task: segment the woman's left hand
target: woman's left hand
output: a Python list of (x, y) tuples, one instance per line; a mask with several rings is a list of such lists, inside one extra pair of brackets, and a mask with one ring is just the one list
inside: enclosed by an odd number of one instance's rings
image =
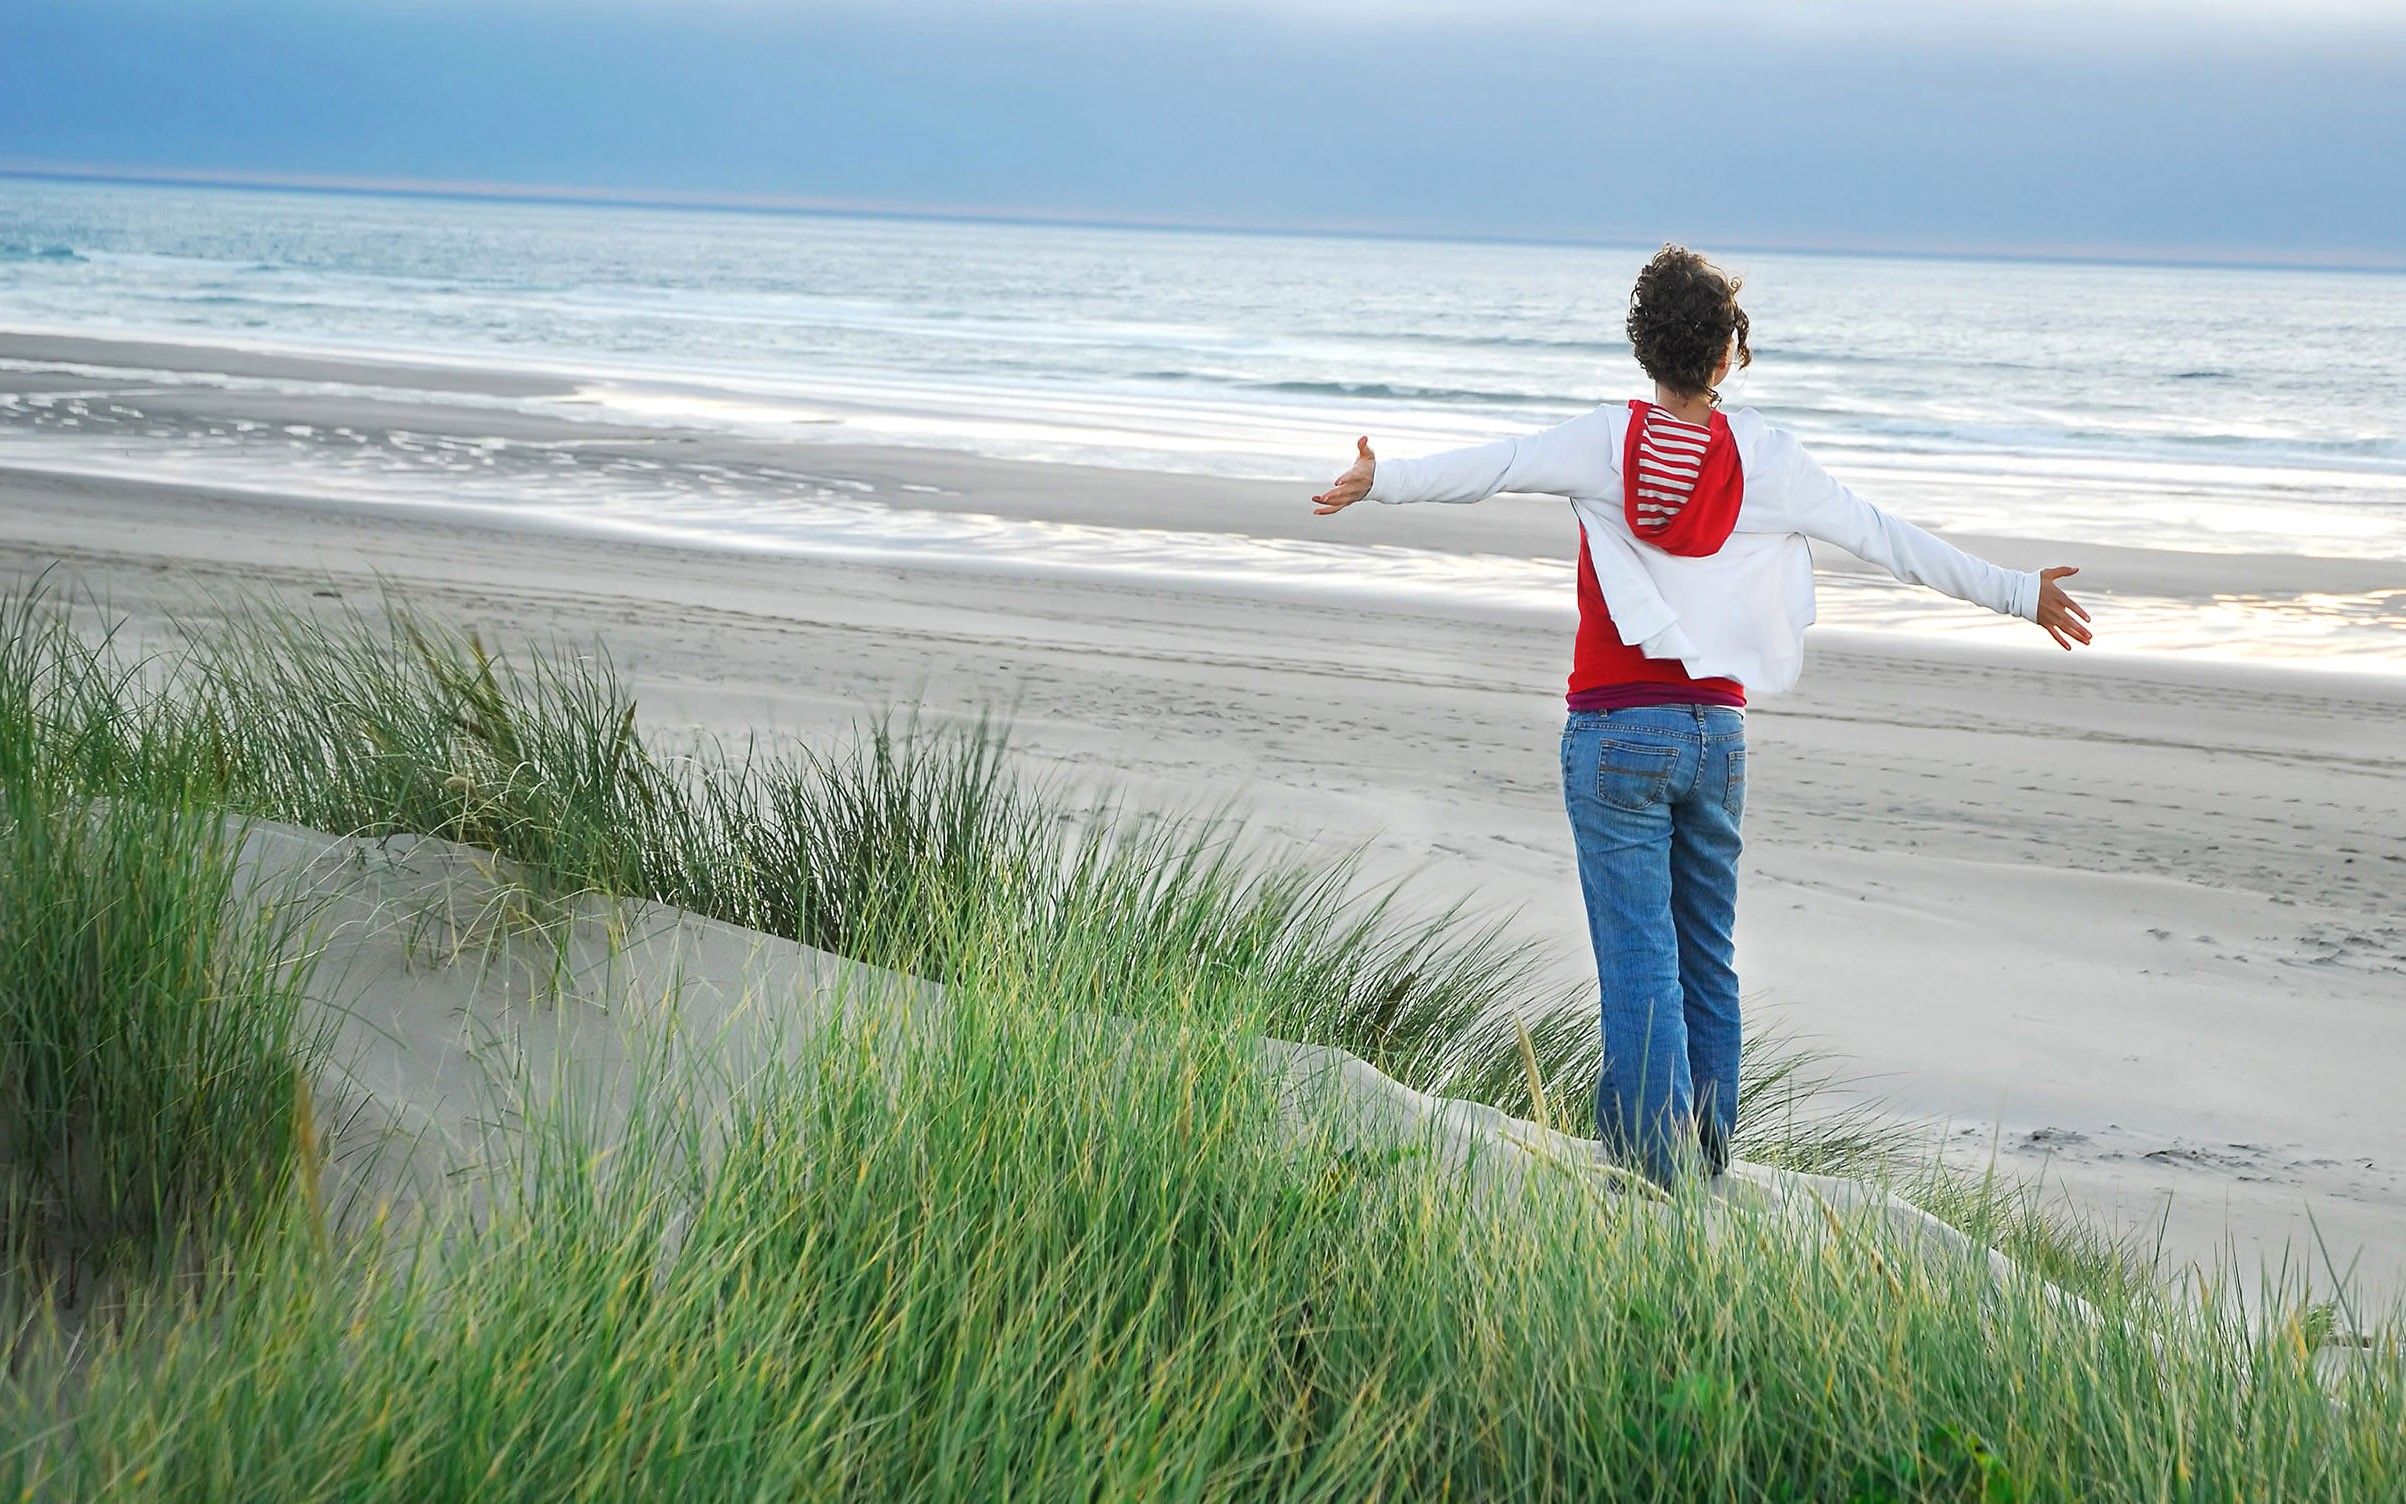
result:
[(2077, 567), (2059, 566), (2040, 571), (2041, 585), (2035, 620), (2066, 650), (2071, 650), (2076, 643), (2085, 644), (2092, 642), (2092, 632), (2086, 624), (2090, 615), (2057, 583), (2060, 579), (2078, 573)]
[(1357, 439), (1357, 457), (1355, 463), (1324, 492), (1314, 496), (1315, 515), (1330, 515), (1362, 499), (1371, 487), (1375, 473), (1375, 457), (1366, 435)]

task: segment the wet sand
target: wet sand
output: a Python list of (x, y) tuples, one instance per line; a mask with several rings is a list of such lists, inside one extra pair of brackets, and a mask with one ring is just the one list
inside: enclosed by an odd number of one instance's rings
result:
[[(2127, 1226), (2156, 1224), (2175, 1260), (2289, 1259), (2328, 1285), (2307, 1221), (2375, 1299), (2406, 1292), (2406, 1119), (2393, 1105), (2406, 1050), (2406, 679), (1818, 630), (1803, 688), (1754, 708), (1740, 954), (1751, 1017), (1835, 1049), (1898, 1109), (1943, 1124), (1958, 1153), (2030, 1175)], [(656, 728), (813, 735), (886, 705), (1012, 710), (1028, 759), (1185, 805), (1238, 797), (1264, 828), (1341, 847), (1367, 842), (1378, 872), (1420, 871), (1427, 891), (1520, 910), (1522, 925), (1578, 968), (1584, 933), (1555, 777), (1568, 615), (1405, 598), (933, 561), (765, 553), (484, 510), (160, 479), (155, 447), (194, 426), (310, 427), (293, 454), (298, 477), (331, 431), (433, 445), (566, 472), (616, 456), (711, 478), (738, 498), (796, 477), (898, 508), (1099, 527), (1142, 525), (1305, 541), (1329, 536), (1293, 487), (572, 423), (511, 403), (574, 385), (421, 370), (408, 378), (490, 397), (487, 407), (380, 393), (388, 366), (329, 363), (330, 390), (300, 399), (232, 386), (116, 386), (136, 412), (99, 442), (148, 480), (53, 473), (97, 451), (21, 426), (0, 455), (0, 579), (51, 569), (145, 630), (237, 591), (269, 591), (314, 610), (373, 604), (380, 589), (487, 630), (606, 642)], [(2204, 602), (2233, 589), (2356, 592), (2406, 585), (2406, 564), (2083, 548), (2076, 540), (1960, 539), (2005, 563), (2076, 562), (2109, 641), (2117, 592)], [(1558, 506), (1509, 497), (1477, 508), (1359, 508), (1339, 519), (1354, 542), (1562, 559), (1571, 544)], [(85, 341), (33, 351), (12, 335), (0, 357), (136, 365), (135, 352)], [(93, 375), (0, 369), (0, 393), (98, 389)], [(224, 354), (151, 349), (143, 358), (225, 371)]]

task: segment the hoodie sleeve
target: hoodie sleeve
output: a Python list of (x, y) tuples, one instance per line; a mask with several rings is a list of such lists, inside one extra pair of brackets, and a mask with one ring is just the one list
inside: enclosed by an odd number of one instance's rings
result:
[(1749, 477), (1748, 502), (1768, 502), (1766, 513), (1751, 523), (1757, 530), (1773, 526), (1838, 546), (1906, 582), (1921, 585), (2003, 614), (2035, 621), (2040, 581), (2036, 572), (2010, 571), (1962, 551), (1868, 501), (1827, 474), (1795, 438), (1784, 430), (1769, 429), (1764, 437), (1762, 475)]
[(1546, 430), (1416, 459), (1378, 459), (1367, 499), (1384, 503), (1469, 503), (1506, 491), (1566, 496), (1617, 497), (1620, 492), (1611, 408), (1600, 408)]

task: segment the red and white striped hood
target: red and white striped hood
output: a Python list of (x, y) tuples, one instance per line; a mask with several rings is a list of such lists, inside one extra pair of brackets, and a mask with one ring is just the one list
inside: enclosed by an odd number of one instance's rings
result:
[(1630, 400), (1622, 467), (1625, 520), (1633, 537), (1673, 554), (1697, 558), (1717, 553), (1735, 528), (1744, 498), (1744, 471), (1728, 420), (1717, 410), (1701, 425), (1682, 420), (1652, 402)]

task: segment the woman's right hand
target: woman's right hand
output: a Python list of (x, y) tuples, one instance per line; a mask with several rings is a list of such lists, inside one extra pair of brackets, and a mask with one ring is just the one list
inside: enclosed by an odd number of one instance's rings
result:
[(1315, 515), (1330, 515), (1362, 499), (1371, 487), (1374, 478), (1376, 461), (1367, 436), (1357, 439), (1357, 457), (1353, 465), (1333, 482), (1328, 489), (1312, 498), (1315, 505)]

